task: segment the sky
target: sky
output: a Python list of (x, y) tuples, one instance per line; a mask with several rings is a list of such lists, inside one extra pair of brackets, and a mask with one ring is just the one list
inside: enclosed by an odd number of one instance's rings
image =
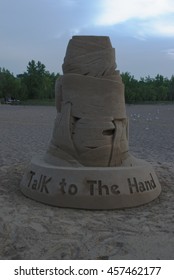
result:
[(15, 75), (25, 72), (29, 61), (33, 60), (44, 63), (48, 71), (62, 74), (62, 65), (68, 42), (73, 35), (86, 35), (109, 36), (113, 47), (115, 47), (117, 68), (121, 72), (128, 72), (137, 79), (148, 76), (155, 77), (158, 73), (169, 78), (174, 74), (174, 0), (0, 0), (0, 68), (4, 67)]

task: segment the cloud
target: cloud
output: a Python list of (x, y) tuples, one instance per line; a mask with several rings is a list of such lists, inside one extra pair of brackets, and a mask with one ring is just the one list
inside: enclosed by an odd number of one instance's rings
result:
[(138, 23), (139, 29), (139, 33), (142, 34), (144, 35), (142, 36), (147, 36), (149, 35), (155, 37), (159, 36), (164, 37), (173, 37), (174, 35), (174, 15), (170, 16), (164, 16), (158, 17), (154, 19), (151, 19), (147, 21), (142, 21)]
[(0, 15), (0, 67), (4, 67), (15, 73), (21, 73), (26, 70), (27, 63), (32, 59), (39, 60), (47, 66), (49, 71), (60, 72), (69, 38), (74, 35), (105, 35), (110, 36), (113, 47), (116, 48), (117, 60), (118, 68), (122, 71), (129, 71), (139, 76), (156, 73), (163, 71), (162, 74), (170, 76), (173, 71), (173, 56), (174, 16), (174, 0), (85, 0), (14, 0), (0, 0), (1, 4)]
[(132, 1), (124, 0), (101, 0), (101, 8), (100, 12), (95, 21), (96, 26), (108, 26), (117, 25), (121, 23), (125, 24), (130, 22), (130, 27), (128, 24), (127, 26), (130, 30), (132, 22), (137, 24), (131, 28), (137, 31), (135, 33), (141, 37), (149, 35), (158, 36), (174, 36), (174, 0), (130, 0)]
[(170, 59), (174, 60), (174, 49), (172, 48), (170, 49), (163, 50), (163, 51), (168, 57)]
[(96, 24), (101, 25), (111, 25), (115, 24), (129, 20), (133, 18), (142, 19), (147, 19), (174, 12), (174, 2), (170, 0), (130, 0), (132, 1), (124, 0), (101, 0), (101, 3), (102, 11), (96, 21)]
[(78, 0), (54, 0), (56, 4), (55, 5), (55, 10), (57, 14), (57, 16), (54, 11), (53, 13), (53, 17), (56, 18), (56, 22), (57, 28), (55, 36), (56, 37), (58, 36), (59, 38), (67, 33), (69, 33), (69, 35), (76, 35), (81, 33), (85, 29), (92, 28), (94, 25), (94, 21), (95, 23), (96, 16), (100, 10), (100, 6), (99, 4), (101, 0), (90, 0), (86, 1)]
[(78, 1), (72, 0), (62, 0), (59, 2), (63, 2), (61, 3), (67, 7), (71, 7), (76, 6), (77, 2)]

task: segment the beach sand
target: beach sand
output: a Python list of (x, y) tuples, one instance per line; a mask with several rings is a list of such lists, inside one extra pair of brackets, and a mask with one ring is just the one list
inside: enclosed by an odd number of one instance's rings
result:
[(157, 199), (150, 203), (139, 207), (120, 210), (99, 211), (89, 210), (67, 209), (45, 205), (27, 198), (21, 193), (19, 185), (23, 174), (27, 165), (33, 156), (43, 154), (46, 150), (51, 137), (56, 110), (54, 107), (38, 106), (22, 106), (0, 105), (0, 233), (0, 259), (67, 259), (71, 260), (84, 259), (156, 259), (174, 259), (174, 140), (174, 105), (162, 105), (126, 105), (127, 113), (129, 120), (129, 141), (130, 151), (134, 156), (144, 159), (153, 165), (162, 187), (162, 193)]

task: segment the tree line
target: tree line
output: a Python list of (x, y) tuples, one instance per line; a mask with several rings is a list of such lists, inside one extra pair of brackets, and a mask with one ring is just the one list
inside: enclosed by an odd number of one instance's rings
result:
[[(8, 98), (12, 97), (15, 99), (23, 100), (32, 99), (54, 99), (54, 87), (56, 79), (61, 75), (59, 73), (51, 73), (47, 71), (45, 65), (39, 61), (31, 60), (27, 66), (27, 70), (23, 74), (19, 74), (15, 76), (8, 70), (4, 68), (0, 68), (0, 98)], [(122, 79), (125, 86), (125, 97), (126, 103), (133, 103), (151, 101), (149, 102), (162, 101), (174, 101), (174, 75), (172, 75), (170, 79), (158, 74), (154, 79), (149, 76), (145, 77), (138, 80), (128, 72), (123, 72), (125, 73), (121, 73)]]
[(0, 68), (0, 98), (12, 98), (21, 100), (34, 99), (54, 99), (54, 87), (56, 79), (59, 77), (59, 73), (55, 74), (56, 73), (51, 73), (47, 71), (45, 65), (40, 62), (41, 61), (36, 62), (35, 60), (31, 60), (27, 66), (27, 70), (23, 74), (19, 74), (15, 76), (8, 70), (4, 68)]
[(152, 102), (159, 101), (174, 101), (174, 75), (172, 75), (170, 79), (166, 78), (159, 74), (157, 74), (155, 78), (151, 78), (150, 76), (144, 77), (146, 78), (141, 78), (138, 80), (133, 77), (129, 72), (126, 72), (121, 74), (123, 82), (125, 85), (125, 99), (127, 103), (134, 103), (150, 101)]

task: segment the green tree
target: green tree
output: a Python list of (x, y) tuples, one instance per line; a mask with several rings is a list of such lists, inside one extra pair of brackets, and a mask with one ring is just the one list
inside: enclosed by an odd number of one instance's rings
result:
[(161, 75), (158, 74), (155, 78), (151, 78), (149, 75), (145, 78), (141, 77), (139, 81), (138, 81), (132, 76), (127, 72), (121, 74), (123, 82), (124, 82), (125, 86), (125, 96), (126, 102), (134, 102), (155, 101), (159, 101), (174, 100), (174, 76), (172, 76), (170, 81), (166, 78), (165, 78)]
[(48, 70), (47, 72), (44, 64), (42, 64), (39, 60), (37, 63), (33, 60), (28, 63), (27, 70), (27, 72), (25, 72), (22, 78), (23, 83), (26, 85), (27, 89), (27, 94), (29, 99), (34, 99), (38, 98), (40, 99), (49, 98), (53, 98), (54, 96), (54, 87), (55, 81), (58, 75), (60, 74), (55, 75), (54, 73), (50, 74)]
[(29, 99), (28, 98), (29, 94), (28, 92), (28, 88), (26, 82), (26, 73), (22, 74), (17, 75), (17, 78), (16, 79), (19, 85), (18, 94), (18, 99), (23, 100)]
[(122, 80), (125, 86), (125, 98), (126, 102), (134, 102), (142, 98), (139, 97), (138, 91), (137, 93), (138, 87), (138, 81), (128, 72), (126, 72), (121, 74)]
[(14, 76), (10, 71), (4, 68), (0, 68), (0, 97), (3, 98), (13, 97), (16, 98), (18, 89), (18, 85)]
[(41, 64), (42, 63), (38, 61), (37, 63), (33, 60), (29, 62), (27, 67), (27, 71), (28, 72), (24, 73), (23, 80), (27, 87), (28, 93), (28, 98), (31, 99), (40, 98), (42, 89), (43, 89), (43, 79), (45, 71), (45, 66)]
[(174, 101), (174, 75), (172, 75), (170, 80), (169, 83), (168, 99), (168, 100), (173, 101)]

